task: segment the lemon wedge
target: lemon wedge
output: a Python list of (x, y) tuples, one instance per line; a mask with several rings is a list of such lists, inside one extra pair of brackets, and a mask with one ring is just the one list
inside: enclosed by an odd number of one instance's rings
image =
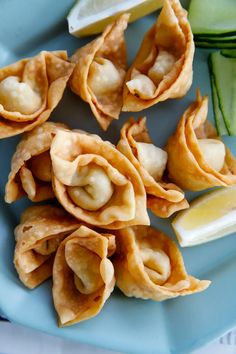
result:
[(172, 223), (173, 228), (180, 244), (183, 247), (198, 245), (204, 243), (220, 238), (236, 231), (236, 186), (233, 187), (221, 188), (208, 193), (196, 199), (190, 203), (190, 208), (178, 213)]
[(76, 37), (81, 37), (101, 33), (107, 25), (113, 21), (116, 17), (122, 13), (127, 12), (131, 14), (129, 21), (130, 22), (134, 21), (160, 8), (163, 4), (163, 0), (78, 0), (69, 13), (67, 18), (68, 22), (69, 32)]

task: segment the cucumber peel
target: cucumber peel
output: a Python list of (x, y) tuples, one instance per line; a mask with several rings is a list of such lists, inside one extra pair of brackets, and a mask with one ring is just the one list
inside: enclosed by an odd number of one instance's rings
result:
[(195, 41), (197, 46), (203, 47), (216, 48), (236, 48), (236, 0), (191, 0), (189, 8), (189, 19), (194, 36)]
[(212, 48), (225, 49), (223, 48), (230, 49), (236, 49), (236, 42), (234, 43), (229, 42), (223, 43), (215, 42), (217, 43), (212, 43), (200, 41), (195, 41), (196, 46), (202, 48)]
[[(226, 127), (220, 107), (218, 95), (215, 83), (215, 79), (212, 70), (211, 71), (211, 75), (210, 75), (212, 90), (212, 97), (214, 114), (216, 127), (218, 134), (218, 135), (222, 136), (230, 134)], [(211, 60), (208, 61), (210, 61), (209, 66), (210, 67), (212, 67)]]
[(236, 55), (236, 51), (232, 51), (232, 55), (229, 51), (218, 52), (211, 53), (209, 60), (209, 67), (211, 80), (213, 105), (216, 125), (219, 135), (236, 135)]
[(223, 56), (231, 58), (236, 58), (236, 50), (222, 50), (221, 53)]
[(189, 20), (194, 34), (211, 34), (215, 35), (224, 34), (231, 35), (232, 33), (236, 33), (236, 4), (235, 0), (191, 0), (189, 11)]

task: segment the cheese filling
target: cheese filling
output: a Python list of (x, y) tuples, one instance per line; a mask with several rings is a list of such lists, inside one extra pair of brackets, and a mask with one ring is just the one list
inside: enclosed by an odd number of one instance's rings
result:
[(88, 210), (93, 211), (97, 210), (105, 205), (109, 201), (112, 196), (114, 191), (114, 187), (111, 181), (102, 167), (98, 166), (90, 166), (84, 166), (79, 168), (77, 175), (73, 179), (73, 186), (68, 186), (67, 191), (70, 197), (75, 204), (84, 209)]
[(132, 72), (131, 79), (130, 81), (126, 82), (126, 84), (130, 92), (134, 95), (141, 98), (146, 99), (152, 98), (155, 92), (156, 88), (156, 87), (153, 82), (149, 77), (145, 75), (140, 73), (138, 70), (134, 69)]
[(136, 143), (137, 151), (137, 155), (138, 159), (141, 164), (156, 181), (160, 180), (166, 168), (167, 160), (168, 157), (167, 152), (156, 146), (150, 143), (144, 143), (138, 142), (140, 143)]
[(224, 164), (226, 151), (224, 143), (219, 140), (213, 139), (198, 139), (198, 141), (199, 147), (202, 153), (207, 164), (218, 172), (222, 169)]
[(18, 112), (22, 114), (31, 114), (38, 110), (42, 104), (40, 95), (33, 90), (28, 84), (20, 81), (19, 77), (13, 76), (9, 76), (0, 82), (0, 103), (4, 108), (6, 110), (12, 112)]
[(150, 248), (144, 247), (140, 250), (142, 260), (145, 268), (145, 270), (149, 277), (155, 284), (160, 285), (167, 281), (171, 273), (171, 267), (169, 258), (166, 254), (166, 253), (161, 250), (154, 250)]
[(166, 74), (168, 74), (171, 70), (176, 60), (174, 56), (171, 54), (163, 50), (160, 50), (158, 54), (155, 62), (153, 66), (149, 69), (148, 74), (150, 78), (154, 83), (157, 86)]
[(91, 294), (100, 289), (104, 284), (100, 272), (100, 266), (101, 260), (99, 256), (93, 252), (92, 252), (86, 248), (79, 245), (75, 243), (69, 241), (66, 245), (65, 250), (65, 256), (67, 264), (71, 268), (74, 273), (74, 283), (79, 292), (83, 294)]
[(96, 96), (103, 95), (107, 93), (112, 92), (119, 90), (122, 85), (124, 79), (125, 71), (121, 69), (117, 70), (115, 66), (110, 60), (102, 58), (95, 58), (90, 67), (88, 77), (88, 85), (93, 92)]

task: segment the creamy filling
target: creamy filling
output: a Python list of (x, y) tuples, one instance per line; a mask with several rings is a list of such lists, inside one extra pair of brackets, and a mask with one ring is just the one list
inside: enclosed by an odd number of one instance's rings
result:
[(147, 75), (143, 74), (136, 69), (133, 69), (131, 75), (131, 80), (126, 83), (129, 90), (132, 94), (143, 99), (151, 99), (154, 95), (157, 87), (164, 77), (166, 75), (170, 72), (172, 68), (176, 61), (176, 58), (171, 54), (163, 50), (160, 50), (152, 67), (148, 71)]
[(124, 79), (125, 71), (121, 69), (118, 70), (115, 66), (110, 60), (103, 58), (95, 58), (90, 67), (88, 77), (88, 85), (93, 92), (97, 96), (104, 95), (104, 94), (118, 90), (122, 85)]
[(149, 77), (145, 75), (140, 73), (138, 70), (134, 69), (132, 72), (131, 79), (130, 81), (126, 82), (126, 84), (130, 92), (134, 95), (141, 98), (146, 99), (152, 98), (155, 92), (156, 88), (156, 87), (153, 82)]
[(149, 69), (148, 74), (148, 75), (157, 87), (161, 81), (162, 81), (163, 77), (169, 73), (173, 67), (173, 64), (174, 66), (176, 60), (174, 56), (171, 54), (163, 50), (160, 50), (155, 61), (154, 65)]
[(138, 142), (140, 143), (136, 143), (137, 151), (137, 157), (142, 166), (146, 169), (149, 174), (157, 181), (161, 179), (166, 168), (167, 160), (168, 157), (167, 152), (161, 149), (150, 143), (144, 143)]
[(31, 114), (39, 109), (42, 103), (40, 95), (33, 90), (28, 84), (20, 81), (19, 77), (13, 76), (9, 76), (0, 82), (0, 103), (4, 108), (5, 110), (13, 112), (18, 112), (22, 114)]
[(218, 172), (222, 169), (225, 161), (225, 158), (226, 152), (224, 143), (219, 140), (213, 139), (198, 139), (198, 144), (201, 151), (204, 157), (204, 159), (207, 164)]
[(88, 166), (80, 167), (76, 175), (73, 179), (73, 186), (68, 186), (67, 191), (70, 197), (75, 204), (84, 209), (92, 211), (98, 210), (102, 207), (109, 201), (112, 196), (114, 191), (114, 187), (111, 181), (103, 168), (99, 166), (93, 165)]
[(155, 250), (146, 247), (142, 248), (141, 248), (140, 252), (141, 256), (144, 266), (145, 270), (149, 277), (155, 284), (160, 285), (167, 281), (171, 273), (171, 267), (169, 258), (166, 254), (166, 253), (161, 250)]
[(100, 267), (101, 259), (98, 255), (84, 247), (72, 242), (67, 242), (65, 249), (65, 255), (66, 261), (68, 265), (74, 273), (74, 283), (79, 292), (83, 294), (91, 294), (100, 289), (104, 284), (100, 272)]

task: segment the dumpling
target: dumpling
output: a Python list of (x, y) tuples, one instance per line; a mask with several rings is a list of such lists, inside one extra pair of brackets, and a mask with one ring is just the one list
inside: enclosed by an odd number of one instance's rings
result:
[(134, 166), (140, 175), (145, 187), (147, 195), (147, 205), (157, 216), (164, 217), (168, 217), (175, 212), (182, 209), (188, 208), (189, 204), (185, 198), (183, 191), (174, 184), (173, 183), (165, 182), (165, 177), (163, 175), (166, 168), (168, 157), (167, 153), (153, 144), (150, 138), (146, 125), (146, 118), (142, 117), (136, 122), (132, 117), (129, 121), (125, 123), (121, 130), (121, 136), (117, 146), (118, 150), (126, 156)]
[(129, 18), (129, 14), (123, 14), (113, 23), (107, 26), (102, 35), (75, 52), (71, 59), (76, 65), (72, 76), (70, 80), (70, 86), (73, 92), (80, 96), (84, 101), (88, 102), (96, 119), (102, 128), (106, 130), (113, 119), (118, 119), (122, 105), (122, 93), (127, 64), (126, 48), (124, 34), (127, 24)]
[(58, 314), (60, 326), (67, 326), (88, 319), (97, 315), (100, 311), (113, 290), (115, 284), (114, 269), (112, 264), (108, 257), (114, 253), (115, 249), (115, 236), (96, 232), (85, 226), (82, 226), (63, 241), (58, 248), (55, 258), (53, 269), (53, 297), (55, 308)]
[(32, 58), (25, 59), (0, 69), (0, 139), (19, 134), (30, 130), (46, 121), (61, 99), (68, 80), (74, 68), (74, 64), (67, 61), (67, 51), (59, 51), (51, 52), (43, 51)]
[(236, 160), (229, 150), (217, 135), (216, 130), (207, 119), (208, 107), (208, 96), (202, 97), (198, 90), (196, 100), (184, 113), (177, 127), (175, 134), (170, 137), (166, 149), (168, 153), (168, 169), (169, 177), (182, 188), (195, 191), (218, 186), (227, 186), (236, 184)]
[(192, 82), (192, 66), (194, 51), (194, 46), (193, 37), (190, 26), (187, 19), (187, 13), (181, 6), (179, 0), (165, 0), (164, 5), (155, 25), (146, 33), (138, 53), (126, 75), (123, 96), (123, 111), (140, 111), (157, 103), (172, 98), (183, 97), (191, 86)]
[(118, 234), (116, 240), (118, 250), (112, 261), (115, 269), (116, 284), (121, 291), (127, 296), (160, 301), (167, 299), (199, 292), (204, 290), (210, 285), (210, 281), (204, 280), (201, 281), (187, 274), (181, 254), (176, 245), (171, 239), (161, 232), (151, 227), (145, 226), (136, 226), (117, 231)]
[(12, 158), (11, 169), (6, 186), (5, 195), (5, 201), (11, 203), (25, 195), (31, 200), (35, 202), (54, 198), (54, 194), (52, 186), (51, 165), (51, 160), (49, 151), (53, 137), (55, 136), (57, 130), (65, 128), (65, 125), (58, 123), (47, 122), (25, 134), (20, 142), (17, 146), (16, 151)]
[(14, 258), (14, 263), (20, 279), (25, 286), (32, 289), (36, 287), (51, 276), (54, 257), (56, 250), (60, 243), (67, 235), (71, 233), (81, 225), (78, 221), (68, 214), (61, 208), (47, 205), (48, 206), (35, 206), (27, 208), (21, 216), (20, 224), (15, 228), (15, 236), (16, 242)]
[(149, 218), (146, 209), (146, 193), (141, 178), (131, 163), (110, 143), (104, 141), (96, 135), (92, 135), (80, 132), (66, 131), (59, 130), (53, 140), (50, 151), (53, 169), (53, 186), (56, 197), (61, 204), (67, 211), (80, 220), (90, 224), (109, 229), (118, 229), (128, 225), (149, 224)]

